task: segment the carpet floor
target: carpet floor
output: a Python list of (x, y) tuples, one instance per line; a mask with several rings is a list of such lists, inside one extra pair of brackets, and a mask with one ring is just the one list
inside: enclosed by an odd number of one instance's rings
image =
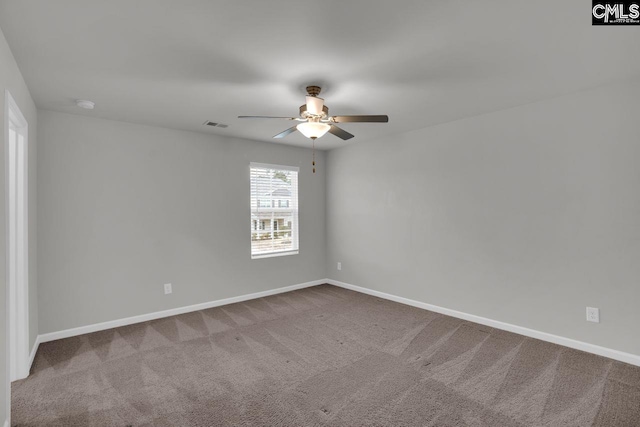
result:
[(327, 285), (307, 289), (41, 344), (30, 377), (12, 384), (12, 422), (14, 426), (475, 426), (640, 426), (640, 368), (624, 363)]

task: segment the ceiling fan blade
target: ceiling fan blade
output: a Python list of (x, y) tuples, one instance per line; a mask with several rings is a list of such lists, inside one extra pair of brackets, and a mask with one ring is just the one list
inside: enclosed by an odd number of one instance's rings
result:
[(374, 122), (385, 123), (389, 121), (388, 115), (350, 115), (348, 116), (334, 116), (330, 118), (330, 121), (336, 123), (364, 122)]
[(328, 132), (344, 140), (347, 140), (352, 138), (355, 136), (348, 132), (332, 124)]
[(264, 119), (269, 118), (282, 119), (294, 120), (298, 119), (294, 117), (290, 117), (272, 116), (238, 116), (238, 118), (262, 118)]
[(272, 137), (277, 139), (286, 137), (288, 135), (296, 131), (297, 130), (296, 126), (292, 126), (294, 127), (289, 128), (282, 132)]

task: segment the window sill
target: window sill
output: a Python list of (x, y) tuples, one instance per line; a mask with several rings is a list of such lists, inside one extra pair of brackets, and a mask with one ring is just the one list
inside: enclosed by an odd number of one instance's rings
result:
[(292, 255), (296, 255), (300, 252), (297, 250), (293, 251), (273, 252), (262, 254), (253, 255), (252, 254), (251, 259), (257, 259), (268, 258), (285, 256)]

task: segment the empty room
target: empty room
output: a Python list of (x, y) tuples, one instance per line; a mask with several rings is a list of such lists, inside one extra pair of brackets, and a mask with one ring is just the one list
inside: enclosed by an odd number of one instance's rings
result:
[(640, 427), (640, 309), (640, 5), (639, 1), (407, 0), (396, 1), (190, 0), (0, 0), (0, 119), (3, 142), (1, 257), (0, 426), (202, 427), (225, 426)]

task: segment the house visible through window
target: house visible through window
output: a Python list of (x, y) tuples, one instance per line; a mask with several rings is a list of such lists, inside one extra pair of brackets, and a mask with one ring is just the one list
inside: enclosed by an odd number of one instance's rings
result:
[(298, 254), (298, 168), (296, 167), (251, 163), (250, 168), (251, 225), (251, 258), (258, 258), (268, 256)]

